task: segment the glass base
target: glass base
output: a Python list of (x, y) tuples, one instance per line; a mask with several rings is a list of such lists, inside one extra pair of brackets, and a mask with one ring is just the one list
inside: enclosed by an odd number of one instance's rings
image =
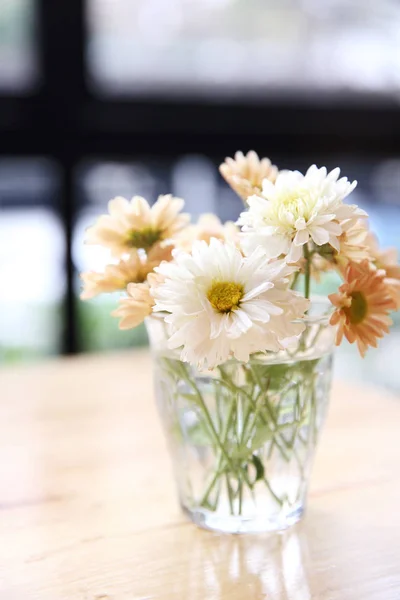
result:
[(260, 515), (250, 518), (230, 515), (222, 516), (219, 514), (208, 510), (200, 508), (193, 510), (182, 505), (183, 512), (200, 528), (215, 532), (235, 534), (258, 533), (283, 531), (297, 523), (302, 517), (304, 513), (304, 504), (299, 504), (295, 507), (292, 506), (288, 512), (282, 511), (277, 515), (269, 517)]

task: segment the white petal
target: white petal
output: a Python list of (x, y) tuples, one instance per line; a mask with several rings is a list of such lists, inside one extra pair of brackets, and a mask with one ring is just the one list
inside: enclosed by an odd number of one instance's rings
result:
[(329, 240), (329, 244), (336, 250), (339, 252), (340, 252), (340, 244), (338, 238), (335, 236), (330, 236)]
[(332, 222), (326, 223), (323, 228), (331, 234), (337, 236), (341, 235), (342, 231), (342, 225), (334, 221), (330, 221)]
[[(280, 315), (283, 313), (283, 309), (281, 307), (277, 306), (270, 301), (266, 299), (261, 298), (250, 302), (246, 302), (243, 307), (244, 310), (255, 319), (266, 322), (270, 319), (266, 316), (275, 315)], [(257, 313), (257, 317), (255, 316)]]
[(286, 259), (288, 263), (297, 263), (300, 259), (302, 256), (302, 248), (303, 247), (292, 244), (289, 252)]
[(308, 242), (310, 234), (309, 234), (308, 230), (304, 229), (300, 229), (302, 230), (297, 231), (296, 235), (292, 243), (296, 246), (301, 246)]
[(319, 245), (320, 246), (325, 244), (329, 242), (329, 234), (327, 230), (321, 227), (314, 227), (310, 229), (310, 234), (315, 244)]
[[(262, 303), (257, 301), (258, 302), (250, 302), (246, 303), (244, 309), (249, 317), (254, 320), (259, 321), (263, 323), (268, 323), (270, 319), (270, 315), (268, 311)], [(268, 307), (269, 309), (269, 302)]]
[(230, 313), (230, 319), (229, 328), (227, 332), (228, 337), (233, 339), (238, 338), (252, 327), (252, 322), (248, 315), (247, 315), (245, 311), (239, 309)]
[(269, 281), (264, 281), (264, 282), (248, 291), (243, 297), (241, 302), (246, 302), (251, 299), (256, 297), (268, 290), (274, 287), (273, 283)]

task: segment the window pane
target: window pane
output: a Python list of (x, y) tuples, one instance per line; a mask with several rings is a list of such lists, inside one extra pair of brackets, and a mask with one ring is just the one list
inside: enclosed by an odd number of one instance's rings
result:
[(400, 85), (400, 6), (397, 0), (384, 0), (370, 4), (362, 0), (348, 2), (334, 0), (187, 0), (87, 0), (87, 16), (89, 32), (87, 56), (90, 79), (97, 92), (110, 95), (129, 94), (136, 97), (144, 94), (213, 96), (250, 94), (257, 95), (287, 94), (295, 90), (306, 96), (317, 91), (321, 93), (368, 92), (387, 94), (397, 93)]
[(34, 0), (0, 0), (0, 92), (23, 92), (30, 89), (36, 83), (38, 72), (35, 32)]
[(110, 316), (110, 312), (116, 307), (119, 295), (115, 294), (103, 295), (88, 302), (79, 301), (80, 285), (78, 273), (91, 270), (101, 271), (110, 260), (109, 252), (101, 247), (84, 245), (85, 228), (92, 225), (101, 212), (107, 212), (107, 202), (116, 195), (130, 197), (136, 194), (149, 198), (154, 197), (159, 186), (163, 187), (163, 175), (164, 165), (150, 166), (142, 162), (118, 163), (109, 161), (83, 164), (77, 171), (77, 186), (80, 203), (78, 210), (78, 217), (74, 228), (72, 253), (76, 270), (75, 291), (77, 302), (77, 334), (79, 346), (84, 351), (119, 348), (141, 345), (148, 340), (143, 326), (128, 332), (119, 332), (117, 319)]
[(50, 162), (38, 160), (3, 160), (0, 165), (0, 363), (57, 353), (61, 348), (60, 338), (62, 315), (62, 304), (65, 288), (63, 265), (64, 255), (64, 237), (60, 220), (56, 214), (57, 171)]

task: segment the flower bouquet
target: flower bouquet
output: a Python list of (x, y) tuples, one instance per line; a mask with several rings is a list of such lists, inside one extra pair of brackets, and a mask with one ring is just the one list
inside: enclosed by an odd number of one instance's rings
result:
[[(345, 337), (351, 343), (356, 342), (361, 355), (390, 329), (390, 312), (400, 307), (400, 268), (394, 251), (381, 251), (367, 224), (367, 214), (355, 205), (344, 202), (357, 184), (339, 176), (341, 171), (311, 166), (304, 175), (297, 171), (280, 171), (266, 158), (260, 160), (255, 152), (237, 152), (234, 159), (229, 158), (219, 167), (223, 177), (245, 202), (237, 223), (222, 223), (215, 215), (205, 214), (194, 225), (183, 211), (184, 200), (168, 195), (161, 196), (151, 207), (143, 197), (111, 199), (108, 213), (87, 231), (87, 243), (105, 245), (115, 259), (102, 273), (83, 273), (83, 299), (105, 292), (124, 291), (114, 315), (120, 318), (120, 329), (134, 328), (145, 320), (153, 352), (156, 396), (170, 446), (181, 505), (194, 522), (209, 529), (234, 533), (281, 529), (297, 521), (304, 511), (311, 464), (329, 398), (333, 347)], [(329, 270), (336, 270), (343, 282), (329, 297), (311, 297), (311, 284)]]

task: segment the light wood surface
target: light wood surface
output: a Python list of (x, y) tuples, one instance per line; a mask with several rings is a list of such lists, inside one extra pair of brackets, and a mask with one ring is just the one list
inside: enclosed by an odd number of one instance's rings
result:
[(335, 385), (329, 417), (320, 445), (314, 471), (307, 515), (301, 525), (281, 535), (243, 536), (222, 536), (199, 530), (182, 515), (177, 504), (168, 454), (153, 400), (150, 361), (147, 351), (58, 360), (41, 365), (0, 370), (0, 600), (13, 600), (400, 600), (400, 401), (383, 390), (367, 390), (342, 384)]

